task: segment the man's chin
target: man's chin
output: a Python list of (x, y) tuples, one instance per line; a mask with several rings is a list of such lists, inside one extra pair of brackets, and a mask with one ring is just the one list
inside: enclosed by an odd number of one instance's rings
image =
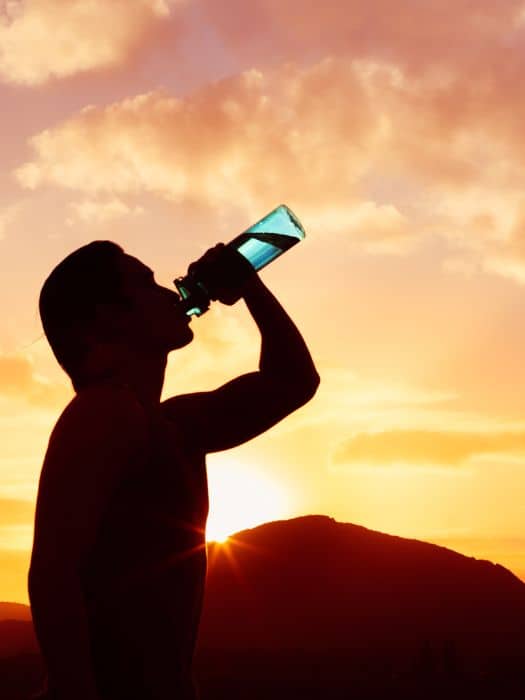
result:
[(194, 334), (191, 328), (189, 326), (185, 329), (185, 333), (176, 338), (170, 349), (171, 350), (179, 349), (186, 346), (191, 343), (194, 337)]

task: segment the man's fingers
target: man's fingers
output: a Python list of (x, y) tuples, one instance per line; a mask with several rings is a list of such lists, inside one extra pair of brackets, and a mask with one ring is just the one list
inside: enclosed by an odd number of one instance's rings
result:
[(245, 283), (256, 273), (249, 262), (237, 251), (224, 244), (220, 243), (207, 251), (196, 261), (190, 264), (188, 268), (188, 274), (205, 286), (213, 300), (218, 300), (227, 305), (232, 305), (241, 298)]

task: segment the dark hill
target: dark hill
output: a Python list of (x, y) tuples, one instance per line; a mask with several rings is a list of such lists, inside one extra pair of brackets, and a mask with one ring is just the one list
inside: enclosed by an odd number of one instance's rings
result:
[(12, 656), (22, 653), (36, 653), (38, 648), (32, 625), (32, 619), (30, 607), (19, 603), (4, 602), (0, 602), (0, 658)]
[[(525, 687), (525, 584), (503, 567), (424, 542), (391, 536), (321, 516), (311, 516), (271, 523), (235, 534), (226, 545), (210, 544), (208, 578), (197, 662), (203, 700), (345, 700), (351, 697), (360, 700), (413, 700), (509, 698), (522, 697)], [(24, 605), (9, 609), (0, 604), (0, 697), (4, 700), (25, 700), (42, 669), (38, 655), (30, 656), (36, 645), (31, 624), (21, 619)], [(4, 618), (16, 612), (16, 620)]]
[(32, 624), (30, 622), (22, 620), (3, 620), (0, 624), (0, 658), (16, 655), (22, 653), (36, 653), (38, 648)]
[(32, 619), (30, 607), (20, 603), (0, 602), (0, 621), (7, 620), (18, 620), (31, 621)]
[(525, 654), (525, 584), (502, 566), (461, 555), (445, 548), (419, 541), (387, 535), (354, 525), (339, 523), (326, 516), (308, 516), (291, 520), (270, 523), (238, 533), (225, 545), (211, 544), (209, 552), (209, 573), (201, 636), (201, 648), (276, 649), (316, 652), (375, 649), (416, 650), (428, 640), (434, 644), (451, 645), (463, 656), (479, 659), (488, 656)]

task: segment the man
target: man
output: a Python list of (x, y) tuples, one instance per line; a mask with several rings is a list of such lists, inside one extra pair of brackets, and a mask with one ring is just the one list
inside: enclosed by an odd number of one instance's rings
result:
[(320, 381), (306, 345), (291, 319), (255, 273), (240, 275), (237, 285), (223, 285), (216, 271), (239, 262), (223, 244), (209, 251), (189, 269), (214, 281), (213, 297), (230, 305), (242, 296), (262, 336), (259, 370), (239, 377), (213, 391), (181, 395), (160, 402), (168, 353), (192, 342), (193, 334), (179, 294), (156, 283), (152, 270), (110, 241), (96, 241), (74, 252), (58, 265), (45, 282), (40, 295), (40, 311), (44, 329), (57, 360), (71, 378), (76, 395), (61, 414), (51, 434), (39, 482), (34, 539), (28, 583), (34, 625), (47, 670), (47, 688), (43, 696), (58, 700), (189, 700), (198, 696), (192, 679), (192, 661), (202, 604), (206, 567), (205, 529), (208, 506), (205, 454), (235, 447), (266, 430), (312, 398)]

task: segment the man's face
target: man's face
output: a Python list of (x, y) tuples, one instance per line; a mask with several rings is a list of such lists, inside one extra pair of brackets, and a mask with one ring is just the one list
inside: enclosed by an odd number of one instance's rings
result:
[(168, 352), (186, 345), (193, 339), (193, 333), (189, 325), (191, 318), (184, 313), (178, 293), (155, 282), (154, 273), (144, 264), (132, 256), (124, 254), (121, 259), (122, 294), (131, 301), (131, 310), (126, 312), (126, 330), (130, 336), (130, 341), (140, 347)]

